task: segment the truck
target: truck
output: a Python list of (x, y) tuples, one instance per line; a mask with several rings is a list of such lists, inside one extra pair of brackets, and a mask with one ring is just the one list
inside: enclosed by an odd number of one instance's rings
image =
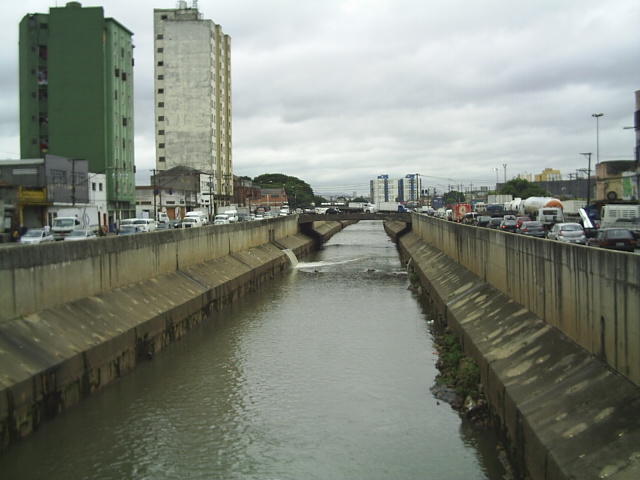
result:
[(364, 210), (364, 206), (367, 205), (367, 202), (348, 202), (345, 209), (344, 210), (348, 212), (363, 212)]
[(51, 230), (55, 240), (63, 240), (70, 233), (75, 230), (89, 230), (97, 234), (99, 227), (99, 214), (96, 206), (85, 206), (81, 207), (76, 207), (62, 208), (52, 212), (55, 216), (52, 221)]
[(487, 196), (487, 200), (486, 203), (489, 204), (499, 204), (503, 205), (507, 203), (512, 201), (513, 199), (512, 195), (506, 194), (491, 194)]
[[(372, 206), (374, 207), (376, 206), (367, 202), (349, 202), (344, 209), (345, 212), (362, 213), (362, 212), (367, 213), (374, 213), (370, 211)], [(374, 211), (375, 213), (375, 208)]]
[(527, 215), (533, 220), (539, 221), (548, 229), (555, 224), (564, 222), (563, 205), (561, 201), (552, 197), (529, 197), (522, 202), (520, 213)]
[(405, 206), (398, 202), (378, 202), (377, 207), (378, 211), (383, 212), (408, 212)]
[(619, 228), (625, 228), (631, 230), (637, 238), (640, 236), (640, 205), (624, 204), (606, 204), (602, 206), (600, 213), (600, 228), (610, 228), (614, 227)]
[(448, 205), (446, 209), (451, 210), (450, 220), (460, 223), (465, 219), (466, 214), (471, 212), (471, 204), (462, 202), (458, 202)]

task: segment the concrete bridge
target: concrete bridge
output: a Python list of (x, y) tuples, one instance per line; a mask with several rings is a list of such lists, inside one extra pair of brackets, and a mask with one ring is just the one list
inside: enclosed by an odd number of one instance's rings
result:
[(332, 221), (357, 221), (370, 220), (393, 221), (400, 221), (409, 224), (412, 222), (412, 213), (390, 212), (362, 213), (357, 213), (320, 214), (307, 214), (299, 215), (298, 220), (298, 224), (303, 224), (321, 221), (321, 222)]
[(365, 214), (290, 216), (236, 224), (34, 246), (17, 246), (0, 251), (0, 451), (65, 409), (97, 392), (187, 332), (194, 325), (215, 315), (219, 308), (247, 293), (289, 266), (284, 248), (301, 258), (355, 219), (387, 220), (383, 225), (423, 284), (435, 309), (459, 337), (466, 353), (478, 362), (485, 392), (497, 420), (524, 475), (533, 479), (640, 479), (640, 286), (640, 255), (607, 251), (466, 226), (416, 214)]

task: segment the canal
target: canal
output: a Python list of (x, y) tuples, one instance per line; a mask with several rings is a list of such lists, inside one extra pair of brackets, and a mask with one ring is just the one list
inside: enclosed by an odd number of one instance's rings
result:
[(379, 222), (369, 221), (350, 226), (332, 238), (322, 250), (303, 260), (280, 277), (222, 311), (108, 389), (55, 419), (0, 457), (0, 477), (8, 479), (103, 479), (431, 479), (464, 480), (505, 478), (493, 433), (479, 430), (461, 420), (456, 412), (432, 395), (437, 359), (430, 330), (431, 314), (416, 294), (407, 289), (409, 283), (396, 249)]

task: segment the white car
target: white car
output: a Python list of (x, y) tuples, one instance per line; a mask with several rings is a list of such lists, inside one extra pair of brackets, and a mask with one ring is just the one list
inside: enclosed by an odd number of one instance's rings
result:
[(230, 222), (229, 216), (225, 214), (220, 214), (215, 216), (214, 221), (214, 225), (229, 224)]
[(76, 241), (88, 239), (92, 238), (96, 238), (97, 236), (94, 231), (88, 230), (75, 230), (71, 232), (66, 236), (65, 235), (64, 241)]
[(50, 231), (46, 231), (45, 229), (41, 228), (35, 228), (33, 229), (29, 229), (20, 239), (19, 243), (24, 244), (37, 244), (49, 242), (55, 242), (54, 238)]

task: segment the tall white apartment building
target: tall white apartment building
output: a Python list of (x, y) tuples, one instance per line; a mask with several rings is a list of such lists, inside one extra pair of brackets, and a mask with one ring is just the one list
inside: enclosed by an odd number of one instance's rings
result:
[(193, 7), (188, 7), (186, 1), (179, 1), (177, 9), (154, 9), (154, 60), (156, 168), (160, 172), (179, 166), (187, 166), (201, 171), (210, 177), (209, 192), (216, 206), (227, 205), (233, 193), (232, 142), (231, 63), (230, 56), (231, 38), (223, 33), (221, 27), (210, 20), (203, 19), (194, 0)]
[(420, 201), (422, 189), (422, 180), (418, 174), (407, 174), (404, 178), (396, 179), (389, 178), (389, 175), (380, 175), (374, 180), (370, 180), (370, 194), (373, 203), (386, 202), (416, 202)]
[(398, 179), (390, 179), (388, 175), (380, 175), (375, 179), (370, 181), (370, 195), (373, 203), (388, 202), (398, 201)]

